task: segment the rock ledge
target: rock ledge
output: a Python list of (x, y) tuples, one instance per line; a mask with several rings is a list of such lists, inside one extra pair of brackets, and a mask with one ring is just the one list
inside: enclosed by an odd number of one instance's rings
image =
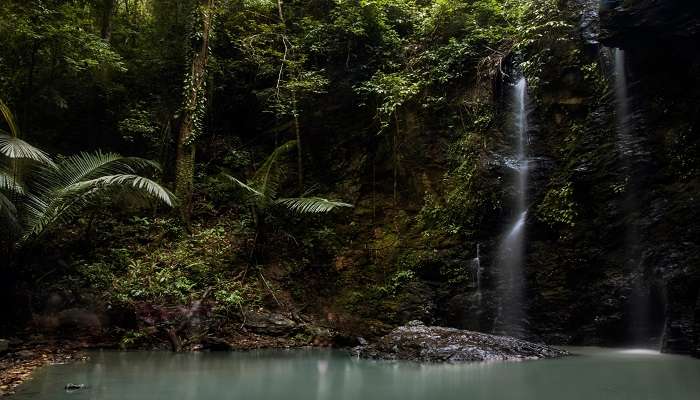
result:
[(566, 351), (544, 345), (529, 342), (511, 337), (493, 335), (451, 328), (426, 326), (421, 321), (411, 321), (407, 325), (399, 327), (371, 344), (354, 347), (351, 354), (364, 358), (394, 360), (405, 360), (427, 362), (457, 362), (526, 360), (563, 357), (570, 354)]

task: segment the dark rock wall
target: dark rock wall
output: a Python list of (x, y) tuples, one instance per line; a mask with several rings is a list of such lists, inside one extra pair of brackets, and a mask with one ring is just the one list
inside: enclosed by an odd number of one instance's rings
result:
[(696, 307), (700, 277), (700, 231), (697, 207), (700, 179), (696, 166), (700, 141), (700, 56), (700, 3), (695, 1), (675, 0), (661, 2), (648, 0), (627, 1), (619, 2), (603, 2), (601, 9), (601, 42), (608, 46), (615, 46), (625, 50), (630, 74), (631, 94), (635, 101), (635, 111), (641, 122), (636, 132), (645, 142), (649, 154), (648, 162), (637, 170), (645, 178), (640, 181), (641, 193), (639, 214), (637, 218), (642, 243), (645, 249), (642, 260), (645, 273), (651, 282), (651, 291), (655, 288), (665, 300), (664, 313), (663, 350), (685, 353), (697, 351), (695, 344), (700, 340), (696, 311)]
[[(662, 346), (664, 351), (697, 354), (700, 341), (698, 306), (700, 274), (700, 212), (697, 207), (700, 194), (700, 133), (700, 66), (697, 11), (700, 3), (679, 1), (602, 1), (599, 26), (596, 1), (582, 0), (561, 1), (576, 32), (571, 39), (552, 48), (550, 61), (539, 71), (539, 84), (533, 90), (533, 126), (530, 149), (533, 159), (527, 241), (528, 336), (552, 343)], [(484, 271), (481, 297), (473, 284), (456, 285), (446, 280), (433, 282), (434, 296), (422, 291), (418, 298), (436, 303), (434, 319), (439, 324), (490, 332), (498, 307), (493, 255), (498, 245), (499, 225), (481, 237)], [(616, 132), (615, 98), (611, 46), (625, 49), (633, 122), (632, 135), (635, 142), (623, 156)], [(570, 199), (576, 212), (570, 224), (550, 224), (544, 217), (546, 198), (568, 184), (572, 192)], [(447, 266), (454, 262), (469, 263), (474, 243), (464, 243), (462, 260), (451, 255), (440, 260)], [(401, 322), (424, 317), (410, 312), (416, 303), (408, 302)]]

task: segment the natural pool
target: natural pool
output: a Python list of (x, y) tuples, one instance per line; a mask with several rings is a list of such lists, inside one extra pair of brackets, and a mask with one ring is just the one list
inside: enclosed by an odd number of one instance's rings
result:
[[(51, 400), (58, 399), (102, 399), (106, 400), (151, 399), (177, 400), (182, 399), (308, 400), (313, 399), (400, 399), (473, 400), (477, 399), (596, 400), (610, 399), (651, 400), (700, 399), (700, 360), (674, 355), (664, 355), (650, 352), (594, 348), (569, 348), (579, 356), (554, 360), (438, 365), (358, 360), (339, 351), (325, 350), (272, 350), (224, 353), (115, 352), (109, 351), (92, 352), (88, 362), (47, 367), (38, 371), (32, 380), (20, 387), (15, 399)], [(63, 389), (67, 383), (86, 384), (88, 388), (69, 393)]]

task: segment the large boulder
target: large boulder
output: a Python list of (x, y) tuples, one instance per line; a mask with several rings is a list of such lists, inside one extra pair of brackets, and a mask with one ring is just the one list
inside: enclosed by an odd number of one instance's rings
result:
[(244, 324), (246, 328), (258, 334), (274, 336), (290, 336), (297, 332), (300, 328), (296, 322), (279, 313), (275, 313), (264, 310), (249, 310), (245, 315), (245, 320)]
[(428, 326), (419, 321), (411, 321), (407, 325), (399, 327), (373, 343), (356, 347), (351, 351), (354, 355), (365, 358), (395, 360), (405, 360), (427, 362), (453, 362), (521, 360), (551, 358), (556, 358), (568, 355), (567, 351), (506, 336), (499, 336), (451, 328)]

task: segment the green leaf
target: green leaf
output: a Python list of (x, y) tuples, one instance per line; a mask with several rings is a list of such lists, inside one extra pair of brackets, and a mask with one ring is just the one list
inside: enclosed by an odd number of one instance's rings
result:
[(326, 213), (340, 207), (353, 207), (353, 205), (346, 203), (337, 201), (333, 201), (318, 197), (302, 197), (300, 198), (285, 198), (274, 201), (276, 204), (280, 204), (295, 212), (302, 213)]

